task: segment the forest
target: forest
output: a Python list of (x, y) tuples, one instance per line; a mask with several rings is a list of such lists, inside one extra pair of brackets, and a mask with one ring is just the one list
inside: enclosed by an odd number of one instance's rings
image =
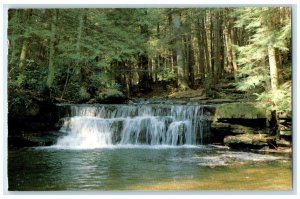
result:
[(136, 97), (152, 97), (159, 94), (158, 89), (165, 93), (180, 92), (201, 89), (206, 97), (215, 99), (218, 95), (218, 88), (225, 83), (235, 89), (244, 93), (245, 98), (265, 102), (266, 107), (282, 112), (291, 111), (292, 44), (291, 46), (291, 7), (267, 7), (229, 8), (116, 8), (94, 9), (89, 8), (71, 9), (10, 9), (8, 15), (8, 37), (9, 41), (8, 68), (8, 79), (9, 113), (22, 113), (26, 107), (30, 107), (34, 99), (44, 100), (54, 102), (83, 103), (104, 103), (107, 96), (128, 99)]
[(7, 190), (12, 191), (167, 191), (207, 190), (214, 191), (252, 190), (285, 191), (280, 193), (293, 194), (295, 180), (294, 159), (292, 113), (293, 38), (292, 7), (229, 7), (201, 8), (37, 8), (8, 9), (8, 48), (7, 89), (8, 93), (7, 174)]

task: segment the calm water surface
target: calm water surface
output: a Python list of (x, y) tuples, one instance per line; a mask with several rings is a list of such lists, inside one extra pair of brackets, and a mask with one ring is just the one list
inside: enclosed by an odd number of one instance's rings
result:
[(230, 151), (226, 149), (209, 146), (187, 147), (146, 147), (116, 146), (109, 148), (82, 150), (68, 150), (52, 148), (26, 148), (15, 150), (10, 149), (8, 153), (8, 166), (9, 190), (14, 191), (18, 190), (22, 191), (59, 190), (94, 190), (98, 191), (109, 190), (291, 190), (292, 186), (292, 169), (290, 156), (280, 156), (242, 152)]

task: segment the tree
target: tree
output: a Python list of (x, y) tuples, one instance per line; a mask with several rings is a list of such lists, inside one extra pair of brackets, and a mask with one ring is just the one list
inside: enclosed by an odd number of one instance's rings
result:
[(48, 73), (47, 81), (47, 85), (49, 89), (52, 87), (55, 75), (56, 69), (54, 65), (55, 53), (56, 32), (56, 28), (58, 11), (57, 9), (56, 9), (50, 11), (50, 15), (52, 15), (51, 28), (51, 32), (52, 34), (50, 38), (49, 60)]
[(182, 39), (180, 25), (180, 16), (178, 13), (174, 13), (173, 18), (173, 23), (174, 29), (176, 36), (176, 41), (175, 45), (176, 53), (177, 73), (178, 77), (178, 85), (181, 90), (184, 90), (189, 87), (188, 86), (186, 78), (184, 72), (183, 53)]
[[(291, 51), (290, 46), (290, 8), (277, 7), (275, 8), (198, 8), (124, 9), (117, 8), (103, 9), (27, 9), (9, 10), (8, 36), (9, 40), (9, 91), (13, 96), (18, 87), (22, 89), (23, 95), (31, 94), (45, 96), (50, 96), (51, 100), (68, 101), (77, 103), (98, 100), (101, 92), (109, 89), (118, 90), (125, 93), (128, 97), (147, 92), (161, 86), (166, 90), (168, 85), (175, 89), (182, 90), (198, 88), (204, 88), (209, 96), (213, 93), (213, 87), (218, 89), (221, 82), (231, 83), (235, 81), (239, 89), (256, 92), (261, 96), (263, 91), (275, 93), (271, 99), (276, 99), (275, 105), (279, 104), (280, 98), (275, 98), (282, 89), (283, 84), (287, 82), (290, 78)], [(222, 79), (228, 75), (236, 79)]]
[[(291, 109), (291, 107), (281, 106), (282, 102), (287, 100), (290, 101), (291, 99), (281, 94), (283, 91), (278, 88), (280, 80), (278, 74), (278, 61), (276, 58), (278, 53), (283, 54), (290, 53), (291, 51), (289, 43), (291, 36), (291, 27), (290, 8), (275, 7), (277, 8), (253, 8), (237, 9), (235, 12), (238, 18), (236, 22), (237, 27), (244, 27), (250, 36), (248, 45), (242, 46), (239, 47), (239, 57), (238, 62), (240, 70), (239, 73), (239, 78), (238, 87), (243, 90), (247, 90), (262, 86), (265, 92), (259, 93), (257, 94), (260, 100), (265, 100), (271, 102), (269, 107), (272, 109), (276, 109), (280, 112), (286, 109)], [(288, 70), (290, 65), (286, 64), (285, 68)]]

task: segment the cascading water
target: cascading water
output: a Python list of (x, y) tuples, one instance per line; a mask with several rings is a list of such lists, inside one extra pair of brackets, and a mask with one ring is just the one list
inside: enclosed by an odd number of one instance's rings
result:
[(197, 105), (162, 105), (137, 104), (133, 105), (70, 105), (70, 112), (69, 116), (64, 118), (64, 123), (60, 131), (66, 134), (58, 140), (55, 147), (68, 148), (99, 148), (114, 145), (169, 145), (173, 146), (180, 145), (190, 145), (203, 144), (208, 141), (210, 124), (208, 120), (209, 114), (204, 112), (204, 107)]

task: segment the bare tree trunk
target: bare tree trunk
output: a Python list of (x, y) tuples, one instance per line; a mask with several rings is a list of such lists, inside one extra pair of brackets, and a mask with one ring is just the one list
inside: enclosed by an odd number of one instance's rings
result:
[(210, 41), (210, 51), (211, 65), (211, 69), (209, 75), (209, 84), (208, 82), (209, 86), (210, 84), (209, 89), (211, 89), (211, 87), (215, 87), (215, 81), (214, 83), (215, 76), (214, 78), (215, 74), (215, 65), (214, 61), (215, 63), (215, 58), (213, 52), (214, 54), (213, 50), (214, 52), (214, 47), (215, 47), (213, 43), (214, 43), (214, 37), (213, 33), (214, 27), (214, 15), (213, 11), (211, 11), (209, 12), (210, 20), (210, 35), (209, 33), (210, 39), (209, 37)]
[(233, 47), (234, 36), (233, 25), (233, 19), (229, 16), (230, 12), (229, 8), (226, 8), (226, 17), (228, 17), (226, 23), (225, 21), (224, 37), (226, 45), (226, 48), (228, 64), (229, 71), (234, 74), (234, 78), (236, 79), (237, 78), (236, 75), (237, 71), (236, 56)]
[(205, 59), (205, 71), (203, 72), (208, 73), (210, 73), (210, 67), (211, 69), (210, 62), (211, 64), (210, 60), (209, 47), (208, 48), (207, 34), (205, 24), (205, 19), (202, 19), (202, 23), (199, 24), (201, 24), (202, 34), (203, 51)]
[[(238, 71), (236, 54), (235, 50), (232, 47), (232, 62), (234, 70), (234, 76), (237, 81), (237, 73)], [(236, 41), (233, 27), (231, 27), (230, 32), (230, 37), (229, 37), (231, 41), (231, 48), (233, 43), (234, 44), (235, 39)], [(233, 21), (232, 22), (233, 24)]]
[[(151, 90), (151, 81), (149, 73), (149, 59), (147, 54), (145, 53), (147, 52), (143, 52), (140, 56), (139, 54), (139, 71), (140, 69), (139, 76), (139, 84), (142, 89), (147, 92), (147, 91)], [(140, 26), (140, 33), (143, 35), (147, 38), (149, 37), (149, 33), (148, 26), (147, 24), (144, 24)], [(145, 10), (144, 15), (147, 15), (147, 11), (146, 12)]]
[(54, 9), (53, 12), (55, 12), (50, 14), (52, 14), (51, 29), (52, 35), (50, 39), (49, 62), (48, 70), (47, 83), (48, 88), (51, 88), (53, 84), (54, 79), (55, 77), (56, 69), (54, 65), (54, 58), (55, 50), (56, 32), (57, 14), (57, 9)]
[(198, 43), (199, 55), (199, 63), (200, 81), (201, 79), (200, 83), (204, 83), (205, 79), (205, 69), (206, 65), (204, 60), (205, 60), (204, 54), (206, 53), (204, 51), (205, 47), (203, 41), (203, 34), (205, 34), (205, 32), (203, 33), (204, 30), (203, 29), (202, 22), (199, 18), (197, 22), (198, 23), (197, 34)]
[(190, 87), (193, 88), (194, 88), (195, 84), (195, 78), (194, 69), (195, 61), (194, 56), (194, 52), (192, 44), (192, 34), (191, 31), (187, 37), (187, 42), (188, 52), (187, 50), (188, 60), (187, 64), (188, 72), (188, 80), (189, 80), (188, 82)]
[[(182, 40), (181, 36), (177, 34), (176, 41), (176, 57), (177, 69), (178, 79), (177, 84), (179, 88), (184, 90), (188, 87), (187, 82), (184, 75), (183, 55)], [(180, 18), (178, 15), (174, 15), (173, 22), (175, 28), (174, 32), (179, 33), (180, 25)]]
[(80, 62), (81, 52), (81, 46), (80, 48), (81, 44), (80, 44), (81, 42), (82, 34), (84, 23), (84, 15), (83, 11), (82, 11), (79, 16), (79, 25), (77, 31), (78, 35), (77, 33), (77, 41), (76, 46), (77, 54), (78, 58), (77, 58)]
[(220, 23), (219, 16), (219, 12), (218, 10), (213, 14), (215, 15), (214, 18), (215, 19), (213, 25), (213, 45), (214, 43), (213, 52), (213, 56), (214, 62), (213, 69), (214, 67), (213, 81), (213, 85), (215, 85), (217, 83), (220, 71), (221, 66), (220, 57), (221, 52), (220, 39)]
[(278, 85), (278, 70), (276, 61), (276, 57), (275, 48), (271, 46), (268, 46), (268, 52), (269, 64), (270, 70), (271, 84), (271, 88), (273, 93), (275, 93), (277, 89)]
[(20, 75), (24, 75), (24, 70), (26, 58), (28, 49), (29, 42), (25, 39), (23, 42), (22, 48), (21, 52), (20, 57), (19, 67)]
[[(12, 27), (11, 34), (8, 35), (9, 41), (9, 49), (8, 49), (10, 54), (8, 62), (9, 63), (8, 66), (9, 67), (8, 70), (10, 71), (15, 69), (16, 68), (15, 64), (18, 59), (17, 52), (18, 54), (17, 47), (17, 39), (14, 37), (12, 37), (16, 34), (16, 30), (13, 28)], [(11, 18), (15, 19), (19, 19), (20, 11), (18, 10), (9, 10), (9, 21)]]
[[(27, 56), (29, 44), (29, 39), (25, 38), (24, 38), (21, 51), (19, 62), (19, 67), (18, 84), (20, 86), (22, 86), (23, 82), (25, 79), (25, 72), (24, 74), (25, 68), (25, 64)], [(23, 16), (23, 18), (25, 25), (25, 33), (26, 31), (26, 30), (29, 18), (32, 12), (32, 9), (25, 9)]]

